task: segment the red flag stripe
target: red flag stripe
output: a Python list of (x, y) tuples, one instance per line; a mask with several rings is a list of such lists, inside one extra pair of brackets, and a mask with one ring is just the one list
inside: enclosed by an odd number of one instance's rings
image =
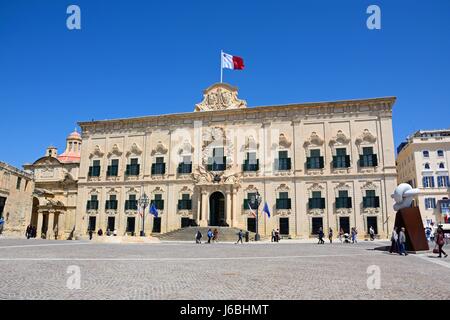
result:
[(244, 62), (242, 58), (237, 56), (233, 56), (233, 61), (234, 69), (237, 70), (243, 70), (244, 68)]

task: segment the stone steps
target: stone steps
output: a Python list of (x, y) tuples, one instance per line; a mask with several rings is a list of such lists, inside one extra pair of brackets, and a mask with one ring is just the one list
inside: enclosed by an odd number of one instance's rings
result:
[[(229, 227), (188, 227), (176, 230), (164, 234), (158, 235), (153, 235), (164, 241), (195, 241), (195, 235), (199, 229), (202, 234), (202, 241), (207, 241), (207, 233), (210, 228), (213, 232), (216, 228), (219, 232), (218, 237), (218, 241), (227, 242), (233, 242), (237, 241), (238, 236), (237, 235), (241, 229)], [(252, 240), (254, 239), (254, 233), (250, 232), (249, 238)], [(245, 241), (245, 233), (247, 230), (242, 229), (244, 236)]]

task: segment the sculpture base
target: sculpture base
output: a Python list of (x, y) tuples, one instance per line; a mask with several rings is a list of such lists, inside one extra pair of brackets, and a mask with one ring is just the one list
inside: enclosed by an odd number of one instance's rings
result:
[(398, 211), (396, 215), (395, 223), (395, 227), (397, 227), (397, 231), (400, 231), (400, 228), (404, 227), (406, 232), (407, 250), (415, 252), (420, 251), (425, 251), (429, 250), (428, 243), (425, 236), (425, 232), (419, 208), (414, 207), (412, 208), (405, 208)]

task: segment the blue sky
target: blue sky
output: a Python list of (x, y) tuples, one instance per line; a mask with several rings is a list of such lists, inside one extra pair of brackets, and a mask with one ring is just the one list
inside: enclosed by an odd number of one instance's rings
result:
[[(351, 0), (282, 1), (278, 0), (200, 1), (73, 0), (69, 2), (58, 0), (0, 0), (0, 82), (1, 136), (0, 160), (18, 166), (35, 160), (43, 155), (47, 146), (54, 143), (63, 152), (66, 137), (75, 127), (77, 121), (105, 119), (191, 111), (202, 98), (202, 90), (220, 79), (220, 50), (243, 57), (247, 68), (243, 71), (225, 70), (224, 81), (239, 87), (240, 97), (247, 100), (250, 106), (363, 98), (393, 95), (399, 97), (393, 114), (395, 142), (396, 146), (409, 134), (419, 129), (450, 128), (450, 0), (419, 1), (415, 0), (377, 1)], [(372, 4), (380, 5), (382, 14), (382, 30), (368, 30), (366, 26), (366, 8)], [(81, 7), (81, 30), (69, 31), (66, 26), (66, 9), (71, 3)]]

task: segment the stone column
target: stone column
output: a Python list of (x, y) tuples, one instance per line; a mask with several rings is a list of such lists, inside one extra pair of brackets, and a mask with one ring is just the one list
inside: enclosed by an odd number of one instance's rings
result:
[(58, 232), (60, 236), (58, 239), (65, 240), (65, 215), (64, 213), (60, 213), (58, 216)]
[(234, 227), (238, 227), (237, 212), (237, 195), (236, 190), (232, 190), (232, 200), (231, 198), (232, 204), (232, 226)]
[(208, 222), (207, 221), (207, 192), (203, 191), (202, 194), (201, 214), (201, 218), (200, 225), (202, 227), (207, 227)]
[(52, 211), (49, 211), (48, 216), (48, 224), (46, 238), (49, 239), (53, 239), (54, 237), (54, 219), (55, 213), (52, 209)]
[(232, 204), (231, 193), (228, 189), (226, 192), (226, 223), (230, 226), (232, 226), (232, 212), (231, 208)]
[(197, 194), (197, 214), (196, 221), (198, 225), (200, 225), (201, 219), (201, 193)]
[(36, 237), (40, 239), (42, 236), (43, 217), (43, 212), (39, 210), (38, 213), (38, 219), (36, 233)]

